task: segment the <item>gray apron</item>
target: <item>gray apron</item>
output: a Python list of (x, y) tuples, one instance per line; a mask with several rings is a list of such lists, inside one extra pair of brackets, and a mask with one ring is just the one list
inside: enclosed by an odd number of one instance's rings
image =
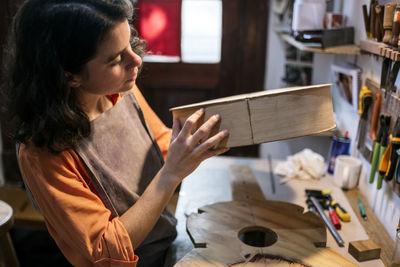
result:
[[(103, 201), (114, 217), (120, 216), (137, 201), (164, 163), (161, 152), (146, 124), (141, 110), (133, 94), (129, 93), (123, 96), (121, 100), (110, 109), (91, 122), (91, 135), (81, 141), (76, 151), (86, 167), (96, 190)], [(139, 247), (135, 249), (135, 254), (139, 256), (138, 266), (156, 266), (154, 261), (163, 256), (165, 252), (176, 236), (176, 220), (172, 214), (165, 210), (147, 237)]]

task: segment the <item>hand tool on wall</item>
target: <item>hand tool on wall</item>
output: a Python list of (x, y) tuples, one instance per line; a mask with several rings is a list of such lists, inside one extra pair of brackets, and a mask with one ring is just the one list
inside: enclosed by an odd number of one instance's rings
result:
[(363, 150), (362, 153), (365, 159), (369, 162), (371, 162), (372, 158), (372, 154), (374, 146), (374, 142), (375, 143), (377, 138), (376, 131), (379, 116), (381, 101), (381, 95), (380, 93), (376, 93), (376, 94), (373, 101), (373, 107), (370, 125), (370, 130), (367, 136), (366, 135), (365, 145)]
[(392, 37), (390, 43), (390, 44), (392, 47), (392, 49), (397, 50), (398, 44), (399, 35), (400, 27), (400, 4), (397, 4), (395, 10), (393, 17), (392, 30)]
[[(368, 9), (367, 5), (364, 4), (362, 7), (364, 23), (366, 34), (368, 39), (371, 39), (370, 24), (369, 20), (370, 20), (368, 13)], [(392, 22), (390, 22), (390, 27), (392, 26)]]
[[(395, 84), (396, 79), (398, 75), (400, 67), (400, 61), (395, 61), (388, 75), (387, 81), (386, 82), (386, 86), (385, 88), (387, 93), (391, 94), (392, 93), (396, 91)], [(386, 93), (385, 96), (386, 98)]]
[(344, 247), (344, 241), (339, 234), (334, 226), (324, 213), (323, 209), (318, 201), (315, 197), (311, 196), (310, 195), (310, 199), (317, 211), (324, 221), (329, 230), (333, 236), (340, 247)]
[(392, 37), (392, 31), (393, 17), (396, 6), (396, 4), (394, 3), (389, 3), (385, 4), (383, 23), (384, 31), (384, 36), (382, 41), (387, 44), (389, 44)]
[(375, 96), (374, 100), (373, 111), (371, 119), (370, 129), (369, 136), (373, 139), (371, 140), (376, 141), (377, 137), (376, 133), (376, 129), (378, 121), (379, 114), (381, 102), (381, 93), (377, 93)]
[(391, 70), (391, 65), (392, 61), (390, 58), (386, 57), (384, 57), (382, 62), (381, 73), (380, 89), (385, 89), (386, 87), (387, 82), (389, 77), (389, 74)]
[(360, 118), (359, 122), (357, 135), (356, 139), (357, 147), (358, 150), (362, 150), (360, 148), (365, 146), (365, 138), (368, 115), (369, 107), (371, 106), (372, 100), (372, 91), (367, 88), (369, 87), (363, 86), (360, 92), (359, 103), (359, 110)]
[(387, 153), (390, 153), (390, 157), (386, 174), (385, 175), (385, 180), (390, 182), (393, 178), (395, 173), (396, 165), (398, 158), (397, 150), (400, 148), (400, 116), (398, 116), (393, 130), (391, 141), (387, 150)]
[(397, 162), (396, 163), (395, 178), (395, 182), (398, 184), (400, 184), (400, 176), (399, 178), (400, 174), (400, 149), (397, 149), (396, 152), (398, 156)]
[(383, 21), (383, 7), (380, 5), (376, 5), (375, 8), (376, 21), (375, 22), (375, 33), (376, 41), (381, 42), (382, 42), (384, 32)]
[(373, 155), (371, 163), (371, 167), (369, 183), (373, 184), (376, 171), (376, 169), (381, 160), (381, 156), (382, 156), (386, 147), (382, 149), (384, 151), (381, 151), (381, 145), (386, 143), (387, 141), (384, 142), (383, 140), (388, 138), (388, 133), (390, 126), (391, 115), (380, 114), (380, 127), (376, 141), (375, 143), (374, 141), (374, 146)]
[(370, 5), (370, 14), (369, 12), (370, 26), (371, 38), (374, 39), (376, 38), (375, 31), (376, 16), (375, 15), (375, 7), (377, 3), (377, 1), (373, 0), (371, 0)]
[(387, 149), (388, 143), (390, 143), (390, 139), (388, 142), (388, 133), (389, 129), (388, 128), (386, 133), (384, 131), (383, 136), (381, 142), (380, 150), (379, 155), (380, 161), (378, 175), (377, 185), (377, 189), (380, 189), (382, 186), (383, 177), (385, 176), (386, 172), (388, 167), (389, 157), (390, 154), (388, 152), (385, 156), (385, 153)]

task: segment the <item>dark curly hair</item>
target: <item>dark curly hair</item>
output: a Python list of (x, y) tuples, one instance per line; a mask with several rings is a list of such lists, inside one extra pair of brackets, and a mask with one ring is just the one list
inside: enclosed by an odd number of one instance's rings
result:
[(131, 25), (132, 35), (131, 44), (134, 52), (141, 56), (144, 56), (144, 41), (140, 40), (132, 26), (133, 14), (133, 4), (128, 0), (28, 0), (21, 7), (14, 18), (10, 32), (8, 44), (4, 52), (3, 81), (1, 88), (3, 111), (14, 124), (11, 134), (16, 142), (26, 143), (31, 141), (37, 146), (42, 147), (47, 146), (50, 151), (55, 153), (68, 149), (74, 149), (80, 140), (90, 134), (90, 123), (87, 115), (83, 112), (75, 95), (68, 83), (66, 72), (77, 74), (82, 72), (86, 63), (96, 55), (98, 45), (109, 31), (117, 24), (127, 19)]

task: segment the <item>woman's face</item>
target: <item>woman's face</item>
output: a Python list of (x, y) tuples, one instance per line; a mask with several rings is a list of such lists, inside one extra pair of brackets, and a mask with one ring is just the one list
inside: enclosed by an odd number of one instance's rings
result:
[(135, 83), (138, 73), (138, 67), (143, 63), (140, 57), (132, 51), (130, 44), (130, 35), (131, 33), (129, 25), (127, 21), (118, 24), (105, 35), (104, 39), (100, 42), (96, 56), (86, 64), (85, 68), (82, 74), (74, 75), (75, 80), (78, 81), (79, 89), (86, 93), (97, 95), (108, 95), (123, 92), (131, 89)]

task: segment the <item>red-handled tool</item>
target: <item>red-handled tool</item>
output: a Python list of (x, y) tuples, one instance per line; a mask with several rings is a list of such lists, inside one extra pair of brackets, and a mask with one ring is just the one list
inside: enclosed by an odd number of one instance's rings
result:
[(333, 225), (334, 225), (337, 230), (340, 230), (341, 228), (341, 224), (339, 219), (334, 209), (330, 206), (329, 207), (329, 213), (330, 219)]

